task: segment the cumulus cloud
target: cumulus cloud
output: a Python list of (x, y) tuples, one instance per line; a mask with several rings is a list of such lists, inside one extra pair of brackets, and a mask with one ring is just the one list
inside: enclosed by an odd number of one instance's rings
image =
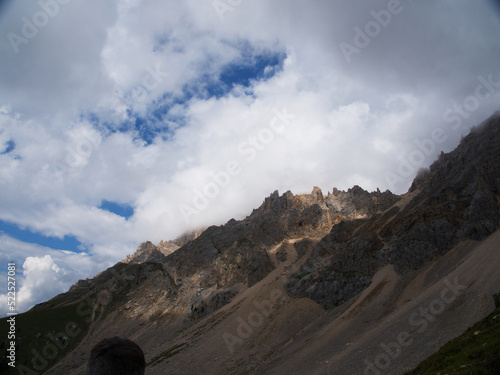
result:
[[(12, 2), (0, 9), (1, 24), (0, 117), (0, 219), (43, 235), (56, 237), (73, 236), (82, 244), (88, 266), (75, 274), (72, 261), (82, 256), (49, 251), (17, 243), (13, 251), (26, 267), (25, 288), (40, 289), (30, 275), (40, 274), (46, 285), (52, 282), (60, 289), (81, 277), (90, 277), (102, 267), (124, 258), (142, 241), (172, 239), (186, 231), (248, 215), (273, 190), (307, 193), (316, 185), (327, 191), (334, 187), (345, 189), (357, 184), (368, 190), (388, 188), (399, 194), (406, 191), (418, 169), (429, 165), (441, 150), (451, 151), (469, 129), (498, 109), (500, 94), (500, 50), (498, 12), (489, 1), (428, 2), (402, 1), (394, 9), (384, 0), (355, 2), (331, 1), (277, 1), (227, 2), (224, 10), (215, 8), (213, 1), (122, 0), (115, 2), (73, 0), (67, 4), (46, 0), (43, 4), (58, 4), (43, 26), (40, 3)], [(255, 66), (259, 56), (276, 58), (246, 83), (223, 81), (242, 66)], [(127, 219), (100, 208), (103, 200), (130, 205), (135, 214)], [(40, 25), (30, 38), (23, 34), (26, 21)], [(10, 32), (27, 39), (14, 48)], [(347, 56), (342, 46), (349, 44), (354, 52)]]
[(50, 255), (46, 255), (42, 258), (34, 257), (27, 257), (23, 265), (23, 272), (24, 280), (17, 295), (19, 309), (23, 310), (30, 306), (34, 300), (34, 296), (45, 298), (52, 296), (63, 291), (67, 288), (68, 281), (67, 273), (56, 265)]
[[(23, 312), (40, 302), (45, 301), (60, 293), (67, 291), (76, 280), (88, 277), (89, 274), (95, 274), (101, 270), (101, 266), (95, 263), (96, 260), (83, 253), (78, 254), (73, 252), (53, 249), (20, 241), (4, 234), (0, 234), (0, 262), (6, 266), (0, 273), (0, 279), (4, 285), (7, 285), (7, 263), (13, 263), (16, 267), (16, 312)], [(0, 316), (5, 316), (8, 307), (6, 303), (0, 309)], [(7, 300), (7, 294), (0, 294), (0, 298)], [(105, 256), (100, 260), (106, 262)]]

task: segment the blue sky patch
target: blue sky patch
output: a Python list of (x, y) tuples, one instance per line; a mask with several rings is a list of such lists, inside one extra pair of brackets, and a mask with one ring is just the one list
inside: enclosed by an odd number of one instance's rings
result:
[(0, 220), (0, 232), (5, 234), (20, 241), (60, 250), (67, 250), (78, 253), (85, 252), (85, 247), (74, 236), (65, 236), (62, 239), (57, 237), (45, 236), (20, 227), (15, 224)]
[(183, 91), (184, 95), (183, 102), (194, 98), (207, 100), (213, 97), (218, 99), (227, 95), (238, 85), (245, 87), (250, 87), (253, 81), (265, 81), (271, 78), (283, 69), (283, 63), (286, 57), (285, 52), (279, 52), (267, 51), (262, 53), (254, 54), (252, 48), (247, 45), (240, 49), (241, 54), (240, 58), (222, 67), (221, 71), (216, 76), (206, 73), (200, 76), (195, 80), (184, 86)]
[(15, 142), (12, 140), (10, 140), (6, 142), (6, 146), (7, 146), (5, 150), (1, 152), (0, 151), (0, 155), (8, 154), (9, 153), (15, 149)]
[[(184, 85), (180, 94), (174, 96), (171, 92), (165, 92), (148, 104), (148, 110), (146, 115), (142, 115), (134, 111), (134, 96), (129, 91), (124, 99), (129, 106), (127, 112), (129, 120), (117, 126), (110, 125), (108, 131), (131, 132), (137, 132), (137, 139), (144, 141), (147, 146), (153, 143), (156, 137), (168, 138), (174, 134), (176, 129), (185, 125), (188, 120), (181, 110), (171, 111), (174, 106), (187, 107), (192, 99), (207, 100), (214, 97), (218, 99), (227, 95), (238, 85), (249, 89), (245, 91), (246, 95), (253, 95), (251, 88), (253, 81), (266, 81), (282, 70), (286, 54), (281, 51), (257, 51), (248, 43), (240, 43), (236, 48), (240, 51), (240, 56), (232, 62), (225, 65), (217, 72), (210, 72), (210, 59), (206, 62), (207, 66), (202, 69), (199, 76)], [(100, 121), (91, 114), (87, 117), (94, 125)], [(166, 37), (163, 42), (167, 43), (170, 39)]]
[(99, 208), (108, 211), (124, 218), (127, 219), (134, 215), (134, 210), (132, 206), (127, 204), (122, 204), (115, 202), (111, 201), (103, 200)]
[(283, 68), (283, 62), (286, 57), (286, 54), (281, 52), (270, 52), (261, 54), (253, 56), (243, 56), (243, 60), (234, 62), (226, 65), (220, 73), (219, 80), (230, 89), (235, 85), (241, 85), (245, 87), (249, 87), (252, 80), (267, 80), (269, 79)]

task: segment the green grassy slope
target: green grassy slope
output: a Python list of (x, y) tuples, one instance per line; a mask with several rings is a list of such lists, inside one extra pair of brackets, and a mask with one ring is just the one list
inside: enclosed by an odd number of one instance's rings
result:
[(439, 374), (458, 375), (496, 375), (500, 374), (500, 297), (496, 294), (495, 299), (496, 309), (487, 317), (470, 328), (462, 335), (447, 343), (436, 353), (431, 356), (423, 362), (415, 369), (406, 375), (435, 375)]
[[(35, 373), (42, 374), (76, 346), (85, 335), (89, 327), (90, 309), (84, 301), (50, 308), (43, 308), (31, 310), (15, 317), (16, 336), (15, 340), (16, 352), (16, 368), (9, 367), (7, 358), (10, 342), (5, 334), (0, 341), (0, 373), (4, 374)], [(10, 326), (9, 321), (5, 318), (0, 320), (0, 332), (8, 332)]]

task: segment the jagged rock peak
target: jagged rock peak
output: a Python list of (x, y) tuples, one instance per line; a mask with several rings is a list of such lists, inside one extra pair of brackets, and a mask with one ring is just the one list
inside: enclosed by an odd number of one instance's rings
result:
[[(315, 186), (310, 194), (295, 195), (289, 191), (280, 196), (277, 190), (264, 200), (263, 204), (256, 210), (253, 211), (252, 215), (268, 211), (272, 211), (278, 214), (291, 209), (304, 209), (318, 204), (321, 209), (347, 214), (348, 216), (357, 217), (369, 216), (374, 213), (385, 210), (401, 198), (387, 190), (383, 193), (378, 189), (373, 192), (369, 192), (356, 185), (346, 191), (342, 191), (334, 187), (332, 193), (328, 193), (326, 198), (319, 187)], [(361, 215), (357, 215), (357, 211), (362, 211)]]
[(142, 263), (148, 261), (160, 261), (165, 257), (171, 254), (180, 248), (199, 237), (205, 230), (205, 228), (201, 228), (191, 232), (187, 232), (176, 239), (172, 241), (166, 241), (162, 240), (155, 246), (151, 241), (147, 241), (140, 244), (136, 251), (132, 255), (128, 255), (121, 263)]
[(322, 200), (324, 199), (322, 191), (319, 187), (315, 186), (314, 187), (311, 193), (312, 196), (317, 198), (318, 199)]
[(252, 214), (258, 213), (266, 211), (283, 211), (289, 208), (293, 202), (294, 195), (289, 190), (280, 197), (278, 190), (275, 190), (270, 196), (266, 198), (261, 206), (256, 210)]
[(129, 255), (121, 262), (126, 263), (139, 263), (155, 261), (156, 262), (160, 261), (166, 256), (172, 253), (181, 247), (172, 242), (168, 241), (161, 241), (156, 247), (151, 241), (147, 241), (140, 244), (136, 251), (131, 255)]
[(356, 185), (346, 191), (341, 191), (335, 188), (334, 187), (332, 193), (327, 195), (326, 200), (327, 206), (334, 211), (351, 218), (367, 218), (378, 212), (382, 212), (390, 207), (401, 198), (387, 190), (383, 193), (378, 189), (374, 192), (369, 192), (357, 185)]

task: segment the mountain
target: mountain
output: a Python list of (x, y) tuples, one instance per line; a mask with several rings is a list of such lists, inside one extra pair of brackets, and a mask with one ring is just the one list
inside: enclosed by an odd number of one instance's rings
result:
[[(17, 361), (20, 373), (80, 374), (90, 347), (103, 337), (118, 335), (131, 338), (145, 350), (149, 374), (401, 374), (411, 370), (446, 343), (495, 310), (493, 294), (500, 290), (500, 230), (500, 117), (498, 113), (473, 130), (454, 151), (439, 156), (429, 169), (418, 174), (408, 193), (398, 196), (388, 191), (368, 192), (357, 186), (345, 191), (334, 190), (326, 195), (317, 187), (309, 194), (273, 193), (244, 220), (233, 220), (172, 242), (142, 243), (135, 253), (90, 280), (81, 280), (68, 291), (16, 317), (19, 329)], [(14, 373), (2, 358), (2, 371)], [(2, 319), (0, 326), (7, 328), (7, 320)]]

